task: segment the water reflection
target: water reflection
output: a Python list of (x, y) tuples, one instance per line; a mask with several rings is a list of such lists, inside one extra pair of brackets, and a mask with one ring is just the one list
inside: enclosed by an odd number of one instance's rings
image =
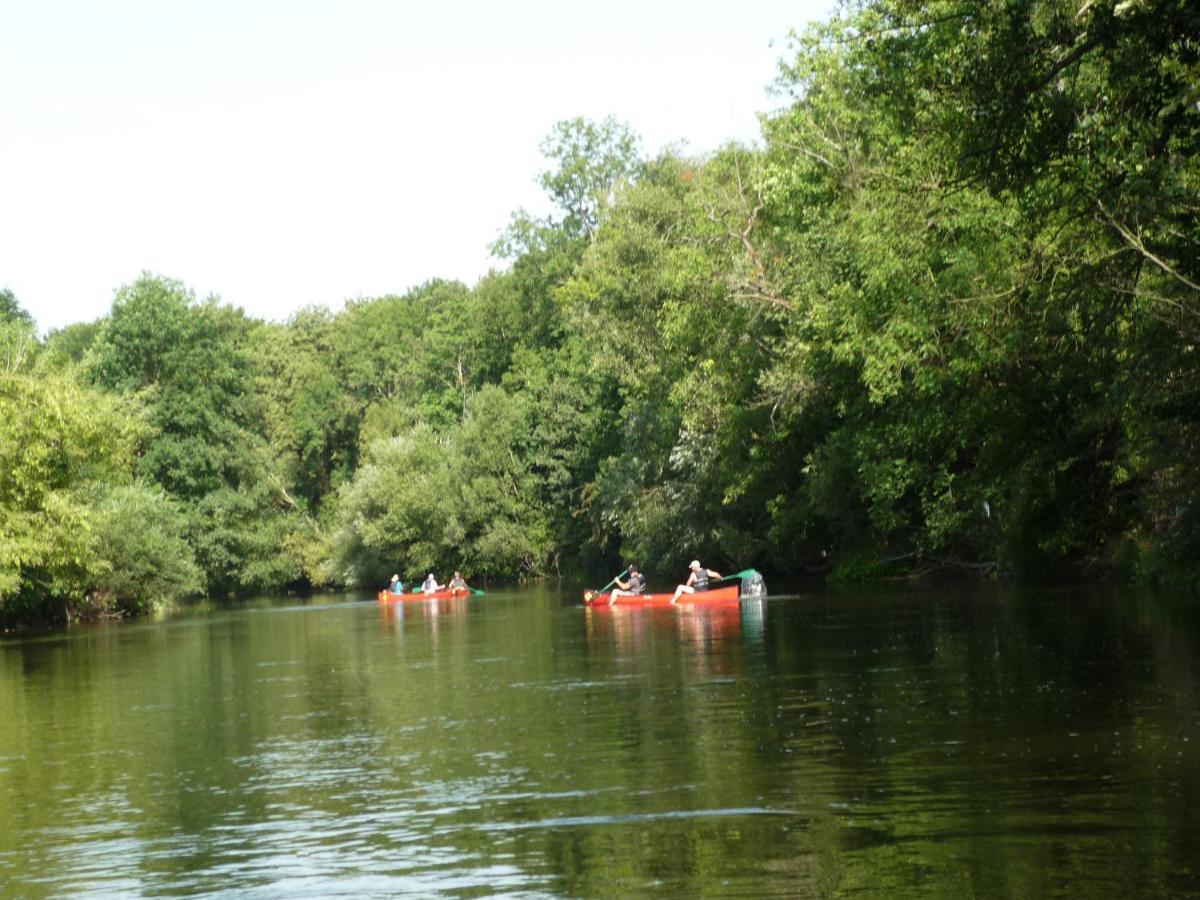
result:
[(575, 595), (546, 589), (415, 604), (278, 603), (155, 625), (108, 627), (0, 644), (0, 894), (22, 896), (234, 894), (241, 896), (377, 895), (670, 896), (1195, 896), (1200, 839), (1192, 825), (1200, 793), (1200, 618), (1194, 607), (1147, 595), (990, 590), (811, 594), (715, 607), (580, 609)]
[(469, 598), (460, 596), (449, 598), (440, 598), (423, 601), (377, 602), (382, 630), (396, 634), (403, 634), (407, 620), (408, 628), (419, 628), (436, 640), (442, 630), (464, 627)]
[(741, 620), (745, 639), (749, 642), (762, 642), (764, 635), (767, 601), (765, 593), (754, 596), (743, 597), (741, 601)]
[[(698, 655), (711, 656), (725, 644), (740, 641), (742, 636), (742, 612), (738, 602), (725, 604), (691, 605), (674, 608), (647, 606), (584, 607), (587, 641), (593, 651), (609, 646), (622, 655), (630, 654), (645, 646), (652, 631), (658, 635), (678, 637)], [(761, 623), (757, 629), (757, 636), (761, 639)]]

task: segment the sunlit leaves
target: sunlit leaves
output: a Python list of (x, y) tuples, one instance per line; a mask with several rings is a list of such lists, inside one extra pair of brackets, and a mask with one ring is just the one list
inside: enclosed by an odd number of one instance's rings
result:
[(39, 617), (73, 616), (112, 564), (107, 554), (108, 528), (94, 506), (109, 484), (129, 483), (135, 442), (142, 430), (142, 417), (136, 404), (127, 399), (109, 397), (80, 385), (68, 376), (38, 377), (0, 373), (0, 609), (23, 598), (27, 614)]

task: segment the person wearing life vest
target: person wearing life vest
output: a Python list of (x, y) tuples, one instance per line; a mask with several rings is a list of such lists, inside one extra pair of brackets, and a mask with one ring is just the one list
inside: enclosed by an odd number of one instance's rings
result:
[(422, 591), (426, 594), (431, 594), (441, 590), (441, 587), (432, 573), (429, 573), (422, 586)]
[(691, 571), (685, 584), (678, 585), (670, 602), (675, 605), (682, 593), (691, 594), (708, 590), (710, 585), (710, 580), (721, 579), (720, 573), (701, 566), (698, 560), (693, 560), (689, 567)]
[(459, 571), (455, 571), (453, 576), (447, 587), (454, 593), (466, 593), (470, 590), (469, 587), (461, 575)]
[(403, 593), (403, 585), (398, 575), (399, 574), (394, 574), (388, 588), (389, 592), (393, 594), (399, 594)]
[(646, 588), (645, 578), (636, 565), (631, 563), (629, 567), (629, 577), (628, 581), (615, 580), (616, 586), (610, 594), (609, 605), (614, 605), (619, 596), (636, 596), (644, 593)]

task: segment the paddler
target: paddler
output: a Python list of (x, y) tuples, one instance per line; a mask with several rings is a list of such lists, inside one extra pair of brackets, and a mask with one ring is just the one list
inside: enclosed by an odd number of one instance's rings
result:
[(426, 594), (430, 594), (438, 592), (441, 588), (436, 579), (433, 573), (429, 573), (422, 586), (422, 591)]
[(448, 586), (452, 593), (467, 593), (470, 589), (459, 571), (455, 571), (451, 580)]
[(610, 606), (615, 604), (618, 596), (636, 596), (644, 593), (646, 586), (644, 575), (640, 571), (637, 565), (631, 563), (628, 568), (629, 576), (628, 581), (621, 581), (619, 577), (615, 580), (616, 586), (611, 593), (609, 601)]
[(692, 594), (708, 590), (710, 585), (710, 581), (722, 578), (719, 572), (702, 567), (698, 560), (693, 560), (689, 565), (690, 573), (685, 584), (678, 585), (670, 602), (675, 604), (682, 593)]
[(388, 590), (393, 594), (399, 594), (403, 593), (403, 585), (398, 574), (394, 574), (391, 579)]

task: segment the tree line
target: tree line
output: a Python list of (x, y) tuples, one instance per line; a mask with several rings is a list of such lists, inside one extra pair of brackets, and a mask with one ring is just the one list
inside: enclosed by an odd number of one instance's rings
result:
[(651, 157), (618, 120), (561, 122), (545, 140), (542, 183), (556, 210), (548, 218), (517, 211), (492, 249), (503, 263), (473, 286), (437, 279), (401, 294), (301, 310), (284, 323), (261, 321), (162, 275), (145, 274), (117, 291), (109, 314), (41, 337), (12, 292), (0, 292), (0, 619), (68, 619), (144, 610), (192, 594), (227, 595), (296, 587), (377, 585), (392, 573), (457, 568), (480, 580), (616, 570), (630, 557), (652, 572), (678, 569), (689, 559), (846, 579), (941, 570), (1033, 576), (1109, 576), (1194, 583), (1200, 551), (1200, 387), (1196, 348), (1200, 330), (1200, 8), (1186, 0), (1035, 0), (1001, 4), (861, 0), (791, 39), (759, 143), (697, 155), (671, 148)]

